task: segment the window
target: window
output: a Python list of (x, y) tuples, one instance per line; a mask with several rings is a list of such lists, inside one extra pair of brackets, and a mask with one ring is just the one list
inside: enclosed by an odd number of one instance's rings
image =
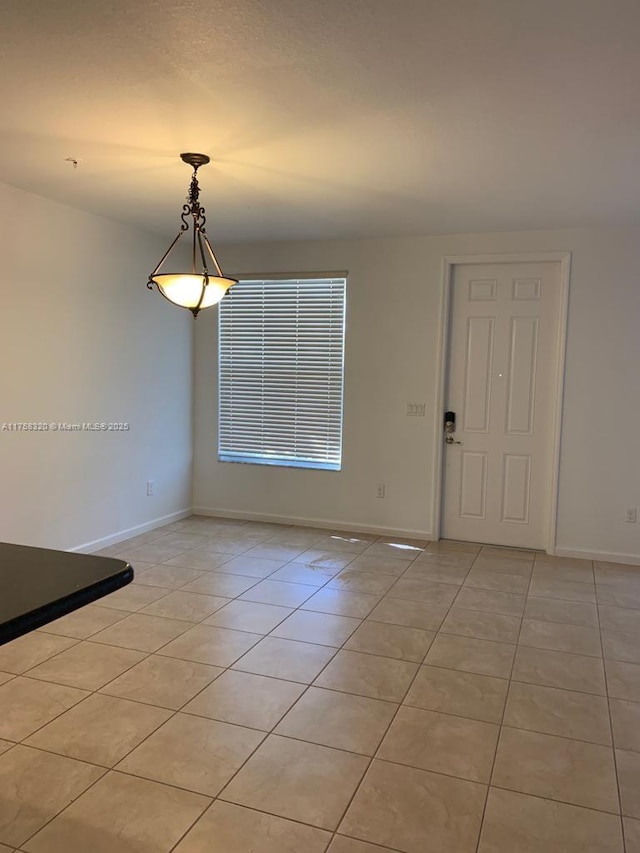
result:
[(334, 470), (341, 469), (345, 301), (346, 280), (342, 278), (309, 278), (305, 279), (243, 280), (231, 288), (219, 306), (219, 460)]

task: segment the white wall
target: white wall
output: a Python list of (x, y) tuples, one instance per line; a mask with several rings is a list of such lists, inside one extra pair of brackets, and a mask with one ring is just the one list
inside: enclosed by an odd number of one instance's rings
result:
[[(146, 277), (166, 246), (159, 238), (0, 184), (0, 540), (58, 548), (74, 548), (106, 538), (188, 509), (191, 502), (192, 437), (192, 318), (145, 288)], [(13, 432), (2, 430), (2, 422), (129, 422), (130, 432)], [(155, 480), (155, 497), (146, 497), (146, 480)]]
[[(299, 518), (362, 528), (370, 526), (431, 536), (434, 431), (442, 416), (434, 411), (442, 260), (445, 255), (571, 250), (572, 260), (558, 523), (558, 548), (563, 551), (596, 553), (640, 560), (640, 525), (624, 523), (626, 506), (640, 506), (640, 228), (506, 233), (363, 241), (303, 242), (225, 246), (219, 251), (224, 270), (230, 274), (278, 272), (348, 270), (344, 443), (344, 469), (339, 473), (221, 463), (216, 460), (217, 312), (203, 313), (196, 322), (196, 403), (194, 504), (197, 510)], [(405, 416), (407, 401), (426, 401), (426, 419)], [(386, 482), (386, 499), (375, 499), (375, 485)]]

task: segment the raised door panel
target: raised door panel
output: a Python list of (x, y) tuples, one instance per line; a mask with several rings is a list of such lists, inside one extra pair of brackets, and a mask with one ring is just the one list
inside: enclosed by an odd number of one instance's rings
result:
[(467, 329), (463, 426), (464, 430), (474, 432), (488, 432), (490, 419), (491, 385), (491, 377), (495, 321), (493, 317), (468, 317)]
[(536, 375), (538, 343), (538, 317), (519, 317), (511, 317), (510, 324), (508, 390), (506, 408), (506, 425), (505, 430), (507, 434), (531, 435), (533, 431), (533, 420), (535, 397)]

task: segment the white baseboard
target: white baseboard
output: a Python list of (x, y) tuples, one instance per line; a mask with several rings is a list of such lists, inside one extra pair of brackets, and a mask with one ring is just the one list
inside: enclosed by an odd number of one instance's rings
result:
[(568, 548), (557, 547), (555, 550), (555, 555), (561, 557), (569, 557), (596, 561), (601, 562), (610, 562), (631, 565), (640, 565), (640, 555), (629, 554), (617, 552), (592, 551)]
[[(184, 509), (96, 540), (68, 549), (72, 552), (92, 553), (141, 534), (193, 515), (197, 515), (310, 527), (331, 530), (342, 530), (379, 535), (428, 540), (434, 540), (432, 532), (407, 528), (394, 528), (334, 519), (293, 516), (285, 516), (269, 513), (243, 512), (219, 508), (195, 507), (191, 509)], [(556, 556), (640, 566), (640, 555), (617, 552), (609, 552), (557, 547), (554, 552)]]
[(145, 533), (168, 524), (191, 516), (194, 512), (190, 509), (184, 509), (139, 525), (123, 530), (111, 535), (66, 550), (73, 552), (78, 552), (91, 553), (95, 552), (133, 537), (140, 534)]
[(330, 530), (346, 530), (358, 533), (370, 533), (379, 535), (428, 540), (432, 539), (432, 533), (422, 530), (399, 528), (392, 528), (334, 519), (285, 516), (266, 513), (242, 512), (217, 508), (199, 507), (194, 507), (192, 511), (194, 515), (210, 516), (250, 521), (259, 521), (278, 524), (313, 527)]

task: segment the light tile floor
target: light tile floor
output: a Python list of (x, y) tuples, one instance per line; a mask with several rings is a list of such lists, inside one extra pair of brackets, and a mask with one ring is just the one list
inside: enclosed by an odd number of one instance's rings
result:
[(32, 853), (321, 853), (554, 853), (640, 853), (640, 569), (461, 543), (430, 543), (194, 516), (103, 551), (129, 560), (137, 571), (134, 584), (0, 649), (0, 851)]

